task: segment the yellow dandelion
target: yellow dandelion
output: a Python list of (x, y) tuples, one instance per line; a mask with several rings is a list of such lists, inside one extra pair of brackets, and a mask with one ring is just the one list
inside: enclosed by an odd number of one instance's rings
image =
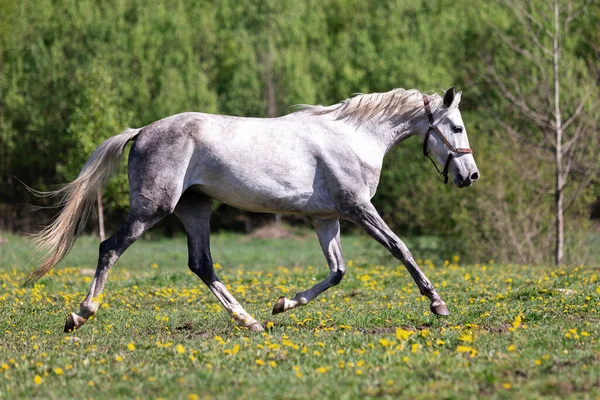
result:
[(180, 354), (186, 353), (185, 352), (185, 348), (180, 344), (179, 343), (176, 347), (176, 351)]
[(269, 365), (274, 368), (275, 366), (276, 368), (276, 362), (272, 360), (270, 362), (269, 360)]
[(510, 352), (514, 352), (515, 350), (515, 346), (516, 345), (512, 344), (508, 346), (507, 349)]
[(398, 340), (407, 340), (410, 336), (415, 334), (415, 332), (402, 329), (403, 328), (397, 328), (396, 331), (396, 336)]
[(58, 367), (54, 369), (55, 374), (58, 375), (62, 375), (64, 372), (62, 368)]
[(127, 347), (129, 351), (133, 351), (135, 350), (135, 346), (133, 342), (129, 342), (131, 343), (127, 344)]
[(265, 364), (265, 362), (264, 361), (260, 359), (256, 359), (255, 362), (257, 364), (261, 366)]
[(37, 385), (40, 385), (42, 383), (42, 379), (40, 375), (35, 375), (34, 379), (34, 383)]
[(473, 342), (473, 338), (472, 334), (468, 333), (463, 335), (458, 339), (464, 342), (472, 343)]
[(507, 382), (506, 381), (503, 385), (503, 386), (505, 389), (509, 389), (511, 388), (511, 384)]
[(512, 325), (509, 329), (509, 331), (514, 331), (520, 327), (522, 326), (522, 318), (519, 314), (518, 316), (516, 316), (514, 320), (511, 324)]
[(467, 346), (459, 345), (456, 350), (457, 352), (462, 353), (468, 352), (472, 349), (471, 348)]

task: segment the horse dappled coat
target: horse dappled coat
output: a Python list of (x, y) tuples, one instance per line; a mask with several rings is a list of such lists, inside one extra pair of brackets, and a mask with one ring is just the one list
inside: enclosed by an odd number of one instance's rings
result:
[(346, 272), (340, 240), (340, 218), (354, 222), (385, 247), (406, 266), (422, 293), (431, 300), (431, 309), (435, 314), (448, 315), (448, 309), (439, 294), (417, 265), (405, 244), (390, 230), (371, 203), (378, 184), (384, 155), (409, 136), (418, 135), (424, 138), (424, 154), (431, 154), (445, 166), (442, 175), (452, 174), (454, 183), (459, 187), (470, 186), (479, 176), (458, 107), (462, 95), (451, 88), (443, 96), (435, 95), (427, 96), (415, 90), (396, 89), (386, 93), (359, 95), (329, 107), (309, 106), (283, 117), (267, 119), (245, 118), (197, 113), (183, 113), (160, 120), (140, 129), (130, 129), (107, 140), (93, 152), (76, 180), (52, 194), (63, 194), (64, 207), (55, 221), (36, 237), (48, 255), (39, 268), (30, 275), (29, 282), (43, 276), (67, 254), (84, 227), (99, 190), (107, 183), (118, 164), (128, 142), (133, 141), (129, 155), (130, 211), (124, 223), (113, 236), (101, 243), (97, 268), (89, 293), (81, 304), (79, 312), (68, 315), (65, 332), (81, 327), (98, 309), (97, 297), (102, 293), (109, 270), (129, 246), (161, 219), (172, 213), (180, 219), (186, 230), (189, 252), (189, 267), (211, 290), (234, 319), (251, 330), (262, 330), (260, 323), (247, 313), (215, 275), (209, 244), (209, 222), (212, 199), (249, 211), (307, 215), (311, 218), (330, 269), (329, 276), (308, 290), (297, 293), (291, 300), (280, 296), (273, 309), (274, 314), (307, 304), (321, 293), (340, 282)]

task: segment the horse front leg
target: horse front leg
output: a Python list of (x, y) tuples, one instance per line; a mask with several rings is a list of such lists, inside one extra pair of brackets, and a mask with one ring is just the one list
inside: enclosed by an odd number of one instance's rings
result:
[(288, 310), (294, 308), (305, 305), (311, 301), (316, 297), (331, 287), (339, 284), (345, 274), (346, 270), (342, 252), (340, 237), (340, 227), (338, 219), (321, 219), (315, 218), (313, 221), (321, 247), (328, 263), (330, 274), (325, 279), (306, 291), (298, 292), (292, 299), (288, 299), (282, 296), (275, 303), (272, 313), (277, 314)]
[(400, 260), (404, 265), (416, 283), (419, 289), (421, 294), (429, 298), (431, 302), (430, 307), (431, 311), (437, 315), (449, 315), (449, 310), (431, 282), (427, 278), (418, 266), (409, 250), (402, 240), (388, 227), (372, 204), (369, 202), (350, 208), (344, 215), (345, 218), (357, 224), (371, 236), (389, 250), (393, 256)]

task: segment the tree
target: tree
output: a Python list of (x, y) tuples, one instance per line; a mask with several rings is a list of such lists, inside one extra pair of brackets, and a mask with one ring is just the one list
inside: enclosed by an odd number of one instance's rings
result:
[(538, 191), (553, 194), (554, 214), (554, 260), (557, 265), (564, 262), (565, 215), (576, 203), (583, 191), (590, 185), (600, 167), (598, 155), (598, 123), (600, 99), (597, 83), (599, 78), (593, 61), (578, 56), (577, 50), (580, 40), (575, 23), (588, 9), (590, 2), (518, 0), (503, 0), (505, 4), (515, 18), (503, 25), (496, 23), (495, 31), (512, 56), (496, 57), (490, 53), (485, 55), (489, 83), (497, 87), (511, 104), (510, 118), (515, 122), (502, 122), (503, 127), (519, 144), (521, 153), (551, 164), (553, 168), (553, 184), (536, 172), (534, 181)]
[[(76, 103), (76, 107), (68, 129), (73, 142), (66, 155), (66, 163), (59, 165), (58, 169), (63, 175), (67, 181), (72, 181), (78, 174), (88, 157), (98, 146), (104, 140), (116, 134), (125, 127), (125, 121), (131, 119), (130, 115), (122, 112), (121, 102), (113, 87), (112, 79), (104, 65), (96, 60), (92, 65), (89, 71), (80, 74), (78, 80), (82, 87), (81, 94)], [(126, 177), (121, 173), (107, 190), (117, 195), (110, 198), (126, 199), (121, 190), (126, 188)], [(105, 234), (102, 191), (99, 191), (97, 196), (98, 218), (98, 232), (101, 240), (105, 240)], [(110, 190), (116, 186), (119, 190)]]

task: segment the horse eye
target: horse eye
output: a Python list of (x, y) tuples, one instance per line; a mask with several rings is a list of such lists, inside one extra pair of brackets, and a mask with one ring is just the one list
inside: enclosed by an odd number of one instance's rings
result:
[(454, 133), (461, 133), (463, 132), (463, 128), (459, 126), (455, 126), (453, 129)]

